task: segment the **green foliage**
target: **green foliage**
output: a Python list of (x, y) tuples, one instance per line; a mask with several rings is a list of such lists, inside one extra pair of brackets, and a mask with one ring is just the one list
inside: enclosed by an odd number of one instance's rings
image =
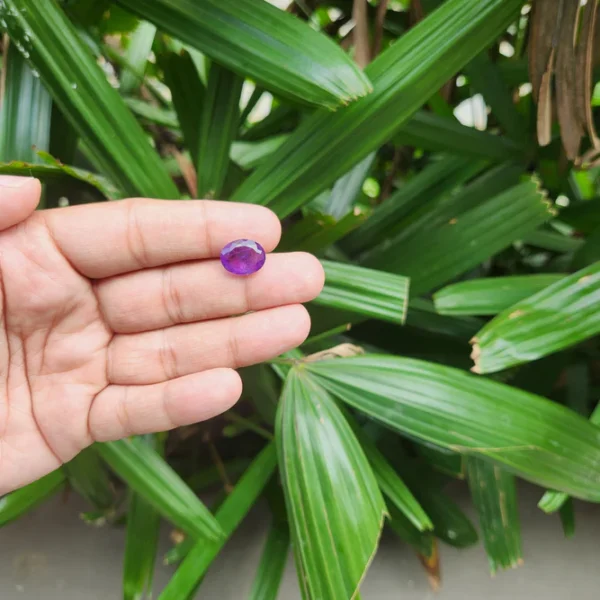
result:
[(522, 563), (522, 554), (520, 528), (515, 482), (514, 476), (497, 466), (474, 457), (470, 457), (467, 461), (467, 475), (474, 503), (478, 512), (483, 536), (492, 574), (499, 568), (513, 568)]
[(279, 407), (276, 434), (279, 462), (297, 565), (299, 581), (304, 598), (322, 598), (353, 597), (375, 552), (383, 521), (385, 506), (373, 472), (363, 450), (333, 398), (301, 370), (292, 369), (287, 377)]
[(9, 42), (8, 48), (5, 54), (5, 80), (6, 92), (3, 99), (0, 117), (0, 161), (14, 161), (37, 162), (34, 147), (44, 150), (48, 149), (50, 134), (52, 100), (41, 81), (37, 72), (31, 69), (15, 44)]
[(222, 539), (223, 532), (215, 519), (172, 468), (163, 460), (158, 453), (140, 439), (129, 439), (95, 445), (96, 450), (115, 472), (136, 492), (177, 525), (191, 535), (213, 539)]
[(55, 0), (40, 3), (35, 0), (8, 0), (0, 5), (0, 15), (12, 39), (21, 46), (53, 99), (85, 142), (95, 166), (129, 194), (143, 194), (171, 199), (177, 195), (177, 191), (157, 153), (153, 150), (146, 135), (96, 62), (75, 28), (61, 10)]
[(0, 526), (4, 526), (44, 501), (57, 492), (64, 486), (66, 479), (65, 475), (61, 470), (57, 470), (26, 486), (7, 495), (0, 499)]
[[(570, 409), (541, 397), (508, 385), (466, 373), (460, 370), (419, 360), (374, 354), (344, 359), (329, 359), (307, 363), (305, 368), (316, 377), (326, 389), (358, 410), (400, 432), (450, 449), (481, 456), (502, 464), (531, 481), (568, 491), (577, 497), (600, 502), (600, 478), (593, 466), (600, 457), (597, 427)], [(558, 486), (550, 481), (561, 482)]]
[(275, 444), (271, 442), (261, 451), (244, 473), (231, 493), (218, 508), (215, 513), (215, 520), (225, 534), (224, 538), (214, 541), (201, 538), (195, 542), (172, 579), (159, 596), (159, 600), (186, 600), (192, 597), (198, 585), (214, 559), (221, 550), (225, 541), (235, 530), (256, 502), (275, 470), (277, 464)]
[(495, 315), (552, 284), (564, 277), (560, 274), (537, 274), (535, 275), (495, 277), (469, 280), (450, 285), (435, 293), (434, 299), (436, 309), (440, 314), (455, 315)]
[(114, 512), (115, 504), (115, 494), (105, 466), (93, 447), (89, 447), (81, 452), (64, 466), (69, 484), (81, 495), (99, 512), (109, 516)]
[(600, 261), (557, 281), (551, 285), (506, 309), (486, 325), (474, 338), (474, 355), (476, 372), (487, 373), (502, 370), (514, 365), (533, 360), (573, 345), (600, 332), (600, 313), (597, 302), (600, 290)]
[[(354, 3), (348, 0), (298, 2), (286, 12), (263, 0), (0, 0), (1, 53), (0, 174), (33, 175), (45, 183), (47, 209), (65, 203), (116, 200), (132, 195), (166, 198), (212, 197), (268, 205), (284, 220), (280, 251), (313, 251), (322, 262), (328, 279), (322, 294), (310, 307), (314, 331), (305, 346), (274, 361), (242, 369), (245, 395), (236, 413), (182, 432), (96, 444), (59, 470), (0, 499), (0, 526), (8, 524), (67, 486), (91, 504), (85, 519), (106, 522), (125, 515), (124, 598), (143, 598), (151, 590), (160, 518), (169, 522), (182, 538), (165, 559), (180, 564), (159, 599), (191, 600), (226, 542), (258, 502), (267, 499), (273, 518), (249, 598), (275, 600), (291, 549), (304, 599), (347, 600), (356, 597), (385, 526), (418, 555), (433, 583), (440, 577), (439, 541), (464, 549), (479, 541), (474, 525), (443, 486), (449, 477), (471, 494), (492, 571), (522, 562), (516, 488), (520, 478), (547, 488), (539, 508), (560, 514), (566, 536), (574, 532), (573, 498), (600, 503), (600, 435), (597, 405), (600, 316), (600, 192), (598, 167), (581, 168), (598, 143), (593, 134), (582, 140), (582, 160), (567, 162), (556, 134), (543, 148), (536, 141), (545, 106), (521, 84), (539, 82), (535, 51), (523, 45), (532, 18), (521, 0), (443, 0), (418, 3), (426, 15), (418, 21), (405, 3), (389, 2), (386, 11), (368, 10), (367, 48), (377, 46), (364, 70), (354, 63), (359, 33), (346, 34)], [(489, 110), (477, 128), (468, 125), (464, 108), (473, 94), (481, 94)], [(211, 487), (219, 493), (210, 510), (197, 496)], [(578, 114), (589, 110), (579, 99)]]
[(288, 559), (290, 547), (290, 533), (285, 510), (284, 501), (278, 489), (269, 496), (272, 515), (272, 521), (254, 581), (249, 596), (249, 600), (276, 600), (286, 564)]
[[(123, 588), (125, 600), (136, 600), (151, 594), (153, 575), (159, 537), (160, 515), (150, 502), (130, 488), (127, 518), (127, 525), (123, 572)], [(142, 442), (164, 455), (161, 436), (157, 435), (149, 435), (142, 438)]]
[(203, 99), (203, 108), (200, 127), (197, 169), (197, 193), (199, 197), (206, 198), (220, 197), (230, 161), (231, 145), (239, 127), (240, 115), (240, 96), (244, 79), (215, 63), (210, 66), (206, 93)]
[(154, 0), (118, 0), (121, 5), (158, 26), (164, 31), (205, 53), (216, 62), (234, 71), (263, 83), (270, 89), (298, 101), (335, 108), (369, 92), (370, 86), (367, 78), (335, 44), (325, 36), (321, 36), (295, 19), (265, 2), (254, 2), (250, 0)]
[(457, 0), (449, 0), (380, 55), (366, 70), (374, 86), (373, 92), (364, 98), (333, 114), (318, 110), (300, 126), (273, 159), (256, 170), (236, 192), (233, 199), (267, 205), (282, 217), (309, 201), (341, 175), (392, 136), (403, 123), (458, 69), (466, 63), (510, 23), (515, 16), (522, 0), (484, 0), (476, 4)]

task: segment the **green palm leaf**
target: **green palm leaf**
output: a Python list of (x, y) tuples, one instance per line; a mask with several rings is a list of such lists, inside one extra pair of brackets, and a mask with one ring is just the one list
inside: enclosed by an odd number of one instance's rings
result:
[[(366, 71), (374, 85), (372, 94), (333, 114), (319, 110), (298, 128), (273, 159), (261, 166), (234, 194), (236, 200), (268, 205), (281, 217), (289, 214), (323, 190), (393, 135), (404, 122), (450, 77), (484, 47), (513, 20), (522, 4), (521, 0), (483, 0), (475, 4), (470, 0), (449, 0), (405, 35), (369, 65)], [(326, 159), (328, 169), (321, 168)]]
[(200, 128), (197, 170), (198, 178), (198, 197), (205, 198), (213, 198), (220, 197), (227, 173), (230, 160), (231, 144), (237, 132), (240, 119), (240, 112), (239, 105), (243, 82), (243, 78), (217, 64), (211, 64), (206, 91), (203, 101)]
[(0, 125), (0, 161), (9, 161), (40, 162), (35, 152), (35, 148), (47, 151), (49, 146), (52, 102), (36, 71), (32, 70), (14, 43), (9, 43), (4, 59), (4, 94), (1, 100)]
[(382, 525), (385, 507), (374, 476), (363, 452), (351, 429), (330, 395), (303, 372), (292, 370), (287, 377), (279, 407), (276, 434), (280, 467), (300, 584), (304, 598), (330, 598), (349, 599), (354, 597), (376, 549)]
[(64, 183), (71, 178), (86, 183), (99, 190), (107, 199), (119, 199), (124, 197), (123, 192), (119, 189), (110, 181), (103, 177), (82, 169), (63, 164), (48, 154), (38, 150), (37, 155), (43, 162), (42, 164), (17, 161), (13, 161), (6, 163), (0, 163), (0, 174), (12, 175), (30, 177), (38, 177), (42, 182), (53, 183)]
[(528, 232), (534, 230), (550, 218), (553, 214), (549, 203), (535, 181), (527, 181), (491, 198), (484, 192), (467, 197), (467, 207), (460, 192), (445, 199), (428, 211), (423, 211), (393, 239), (375, 248), (364, 257), (364, 266), (383, 269), (410, 277), (412, 294), (421, 294), (430, 291), (472, 268), (505, 248)]
[(97, 167), (125, 192), (132, 195), (141, 194), (150, 197), (175, 198), (179, 195), (158, 155), (151, 147), (146, 136), (96, 62), (95, 58), (80, 39), (74, 26), (66, 17), (55, 0), (5, 0), (0, 6), (0, 23), (6, 23), (5, 27), (12, 39), (20, 45), (52, 97), (79, 135), (84, 138)]
[(160, 57), (165, 75), (165, 80), (171, 91), (173, 103), (177, 113), (178, 121), (172, 113), (168, 113), (173, 120), (168, 126), (176, 126), (180, 124), (186, 146), (190, 153), (194, 164), (198, 164), (198, 155), (200, 144), (201, 121), (202, 109), (206, 91), (198, 72), (197, 68), (191, 56), (188, 52), (183, 51), (179, 54), (170, 52)]
[(119, 441), (96, 444), (95, 449), (109, 465), (130, 487), (134, 491), (144, 498), (161, 514), (191, 535), (211, 539), (219, 539), (223, 534), (222, 529), (205, 506), (169, 465), (161, 458), (159, 454), (141, 440), (133, 438)]
[(116, 502), (115, 492), (104, 464), (98, 455), (92, 447), (88, 447), (63, 466), (70, 485), (98, 510), (107, 515), (114, 511)]
[(434, 294), (435, 307), (438, 313), (449, 315), (495, 315), (563, 278), (562, 274), (537, 274), (524, 276), (512, 276), (476, 279), (449, 285)]
[[(242, 476), (231, 493), (227, 497), (216, 511), (215, 516), (217, 522), (225, 533), (226, 538), (231, 536), (258, 498), (274, 472), (277, 464), (275, 444), (270, 442), (257, 456)], [(212, 541), (201, 539), (194, 544), (178, 569), (160, 595), (158, 600), (191, 600), (196, 590), (208, 568), (222, 548), (226, 540)]]
[(283, 495), (278, 487), (269, 495), (272, 517), (272, 521), (263, 550), (260, 561), (248, 600), (276, 600), (278, 596), (289, 554), (290, 546), (290, 535)]
[(129, 94), (135, 91), (139, 86), (144, 77), (144, 72), (155, 37), (156, 33), (156, 26), (146, 22), (141, 22), (131, 37), (130, 44), (125, 59), (132, 68), (124, 70), (121, 77), (120, 91), (124, 94)]
[(60, 490), (64, 485), (66, 481), (66, 476), (60, 468), (34, 482), (4, 496), (0, 500), (0, 527), (9, 523), (45, 501)]
[(335, 108), (371, 91), (368, 80), (343, 52), (330, 40), (288, 14), (263, 1), (247, 0), (118, 0), (121, 5), (158, 26), (163, 30), (201, 51), (218, 63), (238, 73), (256, 80), (272, 91), (297, 101)]
[[(404, 228), (400, 226), (403, 219), (412, 211), (427, 202), (449, 193), (472, 176), (474, 171), (471, 159), (449, 155), (449, 156), (433, 157), (430, 163), (426, 167), (388, 198), (359, 229), (344, 240), (342, 247), (356, 255), (365, 250), (380, 243), (385, 239), (392, 237)], [(486, 164), (478, 161), (482, 166)]]
[(514, 568), (522, 563), (522, 548), (515, 480), (514, 476), (497, 466), (484, 461), (477, 457), (467, 457), (467, 476), (473, 500), (478, 512), (485, 546), (492, 575), (499, 568)]
[(513, 161), (523, 157), (523, 149), (506, 137), (495, 135), (487, 131), (482, 131), (463, 125), (454, 118), (450, 118), (438, 115), (433, 112), (418, 110), (409, 120), (402, 124), (393, 139), (396, 144), (411, 146), (425, 150), (440, 152), (446, 152), (472, 158), (489, 160), (494, 162)]
[(402, 433), (445, 447), (491, 460), (526, 479), (581, 498), (596, 501), (600, 498), (600, 476), (594, 466), (600, 458), (600, 441), (596, 427), (571, 410), (536, 395), (456, 369), (419, 360), (381, 355), (363, 356), (306, 363), (304, 367), (316, 376), (324, 387), (350, 405)]
[(316, 304), (353, 312), (398, 323), (403, 323), (406, 317), (409, 283), (407, 278), (349, 264), (338, 263), (330, 261), (322, 261), (326, 275), (326, 284), (320, 296), (315, 300)]
[(507, 309), (483, 327), (473, 340), (473, 355), (475, 362), (475, 370), (480, 373), (496, 372), (511, 366), (534, 360), (575, 344), (600, 332), (600, 312), (598, 308), (598, 299), (600, 292), (600, 262), (596, 262), (588, 267), (560, 280)]
[[(549, 490), (544, 494), (537, 506), (546, 513), (553, 513), (563, 508), (569, 499), (569, 495), (563, 492)], [(590, 423), (596, 426), (600, 426), (600, 404), (598, 404), (590, 416)]]

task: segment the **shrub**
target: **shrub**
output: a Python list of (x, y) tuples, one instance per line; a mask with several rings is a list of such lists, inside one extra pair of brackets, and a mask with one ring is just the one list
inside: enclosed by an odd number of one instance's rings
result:
[[(310, 307), (314, 333), (302, 347), (270, 363), (244, 369), (244, 401), (220, 419), (172, 433), (94, 445), (63, 468), (0, 500), (0, 526), (9, 522), (68, 485), (90, 501), (88, 520), (115, 522), (126, 513), (127, 541), (124, 551), (124, 598), (140, 598), (151, 585), (159, 518), (166, 518), (180, 534), (166, 561), (180, 563), (160, 600), (191, 598), (223, 544), (260, 498), (266, 498), (274, 516), (251, 598), (275, 598), (289, 546), (293, 547), (303, 597), (338, 600), (354, 597), (385, 525), (417, 552), (434, 582), (439, 574), (437, 540), (462, 548), (477, 542), (475, 527), (443, 491), (448, 478), (467, 481), (492, 571), (520, 564), (521, 546), (515, 483), (517, 476), (547, 489), (539, 508), (560, 514), (567, 535), (574, 529), (572, 498), (600, 501), (600, 416), (596, 410), (600, 280), (600, 215), (594, 160), (599, 145), (591, 107), (595, 2), (569, 2), (557, 22), (558, 2), (537, 0), (533, 8), (521, 0), (299, 0), (286, 10), (255, 0), (0, 0), (4, 86), (0, 132), (0, 173), (33, 174), (45, 181), (44, 207), (112, 200), (128, 196), (221, 198), (270, 206), (285, 223), (281, 250), (305, 249), (321, 257), (327, 276), (325, 290)], [(222, 491), (209, 512), (196, 495), (212, 486)]]

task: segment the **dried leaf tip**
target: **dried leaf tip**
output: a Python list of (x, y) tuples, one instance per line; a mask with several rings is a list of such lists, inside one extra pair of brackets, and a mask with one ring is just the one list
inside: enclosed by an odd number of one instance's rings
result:
[(539, 192), (541, 195), (541, 201), (550, 215), (557, 216), (559, 212), (550, 199), (549, 199), (547, 191), (540, 189)]
[(299, 362), (315, 362), (323, 360), (338, 358), (348, 358), (354, 356), (366, 354), (362, 347), (348, 343), (344, 343), (323, 351), (318, 352), (305, 357)]
[(473, 347), (470, 357), (474, 361), (474, 366), (470, 369), (473, 373), (477, 374), (481, 374), (481, 370), (479, 362), (481, 351), (478, 341), (479, 340), (475, 337), (469, 340)]
[(554, 216), (558, 214), (557, 210), (550, 199), (547, 189), (543, 187), (541, 179), (536, 175), (532, 175), (530, 179), (534, 183), (535, 187), (535, 191), (540, 197), (541, 202), (545, 205), (549, 213)]
[(431, 589), (435, 592), (439, 591), (441, 584), (440, 560), (437, 540), (434, 539), (433, 544), (432, 553), (429, 557), (419, 553), (418, 557), (426, 572)]

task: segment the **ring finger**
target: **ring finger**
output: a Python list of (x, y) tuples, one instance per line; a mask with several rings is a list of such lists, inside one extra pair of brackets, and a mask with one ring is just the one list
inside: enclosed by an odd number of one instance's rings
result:
[(300, 305), (289, 305), (231, 318), (176, 326), (137, 334), (115, 335), (109, 347), (108, 378), (111, 384), (132, 385), (142, 385), (162, 382), (198, 372), (221, 367), (238, 368), (271, 359), (301, 344), (307, 337), (310, 327), (310, 319), (305, 308)]

